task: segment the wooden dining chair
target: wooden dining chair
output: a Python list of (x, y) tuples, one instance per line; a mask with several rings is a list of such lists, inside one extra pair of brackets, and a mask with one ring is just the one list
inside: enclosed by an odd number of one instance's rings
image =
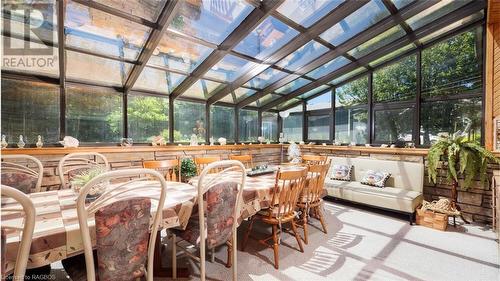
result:
[[(0, 190), (1, 196), (10, 198), (15, 201), (11, 203), (5, 203), (2, 197), (2, 205), (1, 210), (2, 216), (9, 215), (13, 213), (23, 212), (22, 218), (24, 218), (24, 224), (22, 227), (18, 225), (6, 225), (4, 222), (1, 226), (1, 276), (2, 280), (6, 280), (6, 275), (11, 273), (11, 266), (7, 266), (6, 251), (6, 231), (21, 231), (22, 233), (21, 239), (17, 249), (17, 254), (13, 268), (13, 276), (12, 280), (24, 280), (24, 277), (29, 257), (32, 239), (34, 230), (36, 213), (33, 203), (29, 197), (24, 193), (15, 188), (4, 185), (1, 185)], [(8, 268), (10, 272), (6, 272)], [(22, 205), (19, 207), (16, 205)]]
[(1, 165), (1, 184), (13, 187), (27, 194), (34, 192), (40, 192), (43, 175), (43, 164), (36, 158), (29, 155), (3, 155)]
[[(300, 236), (298, 235), (296, 222), (296, 206), (298, 198), (304, 186), (307, 175), (307, 169), (303, 168), (298, 170), (290, 170), (284, 171), (278, 170), (276, 177), (271, 207), (260, 211), (255, 215), (251, 217), (249, 227), (244, 237), (242, 249), (247, 245), (248, 239), (253, 227), (255, 220), (259, 220), (264, 223), (272, 226), (272, 236), (257, 241), (265, 246), (274, 248), (274, 264), (276, 269), (279, 269), (279, 246), (282, 229), (281, 228), (282, 224), (290, 223), (292, 232), (296, 239), (302, 253), (303, 249)], [(267, 242), (272, 239), (273, 245)]]
[[(103, 155), (99, 153), (95, 152), (80, 152), (76, 153), (71, 153), (64, 156), (59, 162), (57, 170), (61, 183), (61, 189), (69, 188), (69, 182), (76, 176), (84, 172), (96, 167), (101, 167), (104, 171), (109, 171), (110, 167), (107, 158)], [(65, 176), (67, 176), (67, 180), (66, 182)]]
[(299, 222), (299, 226), (303, 228), (304, 234), (304, 240), (305, 244), (308, 244), (308, 230), (307, 225), (311, 216), (319, 220), (322, 226), (323, 231), (326, 235), (327, 231), (325, 221), (322, 212), (322, 206), (323, 202), (322, 198), (324, 190), (324, 182), (330, 166), (330, 162), (325, 164), (315, 165), (310, 165), (308, 168), (308, 175), (307, 186), (303, 190), (299, 198), (297, 205), (301, 214)]
[[(68, 274), (72, 280), (86, 280), (95, 281), (97, 270), (98, 280), (137, 280), (145, 275), (148, 281), (153, 281), (154, 249), (166, 196), (167, 185), (163, 176), (159, 172), (149, 169), (139, 168), (137, 169), (128, 169), (105, 172), (89, 181), (81, 190), (77, 199), (77, 213), (83, 245), (85, 262), (64, 262), (63, 264)], [(111, 184), (106, 189), (96, 200), (90, 203), (86, 202), (87, 195), (95, 185), (108, 184), (111, 182), (121, 182), (117, 184)], [(92, 215), (95, 219), (95, 234), (96, 247), (95, 255), (99, 264), (95, 264), (92, 241), (88, 221)], [(149, 181), (153, 178), (159, 183), (155, 185), (149, 184), (140, 184), (141, 181)], [(151, 212), (152, 200), (158, 201), (154, 208), (154, 213)], [(154, 217), (150, 225), (150, 217)], [(128, 179), (125, 183), (122, 179)]]
[(230, 155), (229, 158), (231, 160), (236, 160), (242, 162), (247, 169), (249, 169), (253, 168), (253, 158), (251, 154), (247, 154), (249, 155)]
[(303, 155), (302, 158), (302, 162), (305, 164), (313, 165), (320, 164), (325, 164), (327, 161), (327, 156), (315, 155)]
[[(241, 199), (246, 180), (246, 169), (240, 161), (232, 160), (225, 160), (209, 164), (205, 168), (201, 173), (197, 184), (198, 194), (197, 202), (207, 202), (203, 204), (198, 203), (198, 210), (197, 214), (192, 215), (185, 230), (172, 230), (172, 267), (174, 271), (173, 277), (176, 278), (176, 269), (177, 247), (181, 248), (183, 252), (200, 263), (200, 276), (201, 280), (205, 280), (205, 247), (211, 251), (212, 262), (214, 261), (214, 248), (224, 245), (228, 247), (226, 267), (232, 267), (232, 276), (233, 280), (237, 280), (237, 252), (236, 248), (237, 242), (237, 230)], [(186, 248), (180, 244), (184, 241), (198, 249), (201, 256), (197, 257)], [(214, 170), (221, 170), (221, 172), (214, 174), (209, 173)], [(176, 238), (180, 238), (178, 242)]]
[(164, 176), (167, 181), (174, 181), (181, 182), (181, 163), (180, 159), (172, 159), (170, 160), (152, 160), (144, 161), (143, 159), (142, 165), (143, 163), (143, 168), (152, 169), (157, 171), (164, 175)]
[[(220, 161), (220, 157), (215, 156), (213, 157), (195, 157), (194, 161), (197, 169), (197, 175), (199, 176), (204, 169), (206, 167), (210, 164), (215, 162)], [(209, 172), (210, 173), (215, 173), (219, 172), (219, 171), (215, 169)]]

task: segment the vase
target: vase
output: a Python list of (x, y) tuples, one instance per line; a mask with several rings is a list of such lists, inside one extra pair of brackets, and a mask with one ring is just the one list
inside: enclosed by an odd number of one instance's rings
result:
[(19, 140), (17, 144), (18, 148), (24, 148), (26, 144), (23, 139), (23, 137), (21, 134), (19, 137)]
[(42, 148), (44, 144), (42, 140), (42, 139), (41, 135), (38, 135), (38, 139), (36, 143), (36, 147), (38, 148)]
[(6, 140), (6, 136), (4, 135), (2, 135), (1, 140), (1, 148), (7, 148), (8, 146), (8, 144)]

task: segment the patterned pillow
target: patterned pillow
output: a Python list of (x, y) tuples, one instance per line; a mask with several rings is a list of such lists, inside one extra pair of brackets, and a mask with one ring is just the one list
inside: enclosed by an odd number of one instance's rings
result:
[(334, 180), (349, 181), (351, 180), (351, 176), (353, 165), (333, 165), (332, 170), (331, 179)]
[(385, 185), (386, 181), (390, 178), (391, 174), (390, 173), (378, 171), (377, 171), (370, 170), (366, 171), (365, 175), (361, 181), (361, 184), (373, 186), (381, 188), (385, 187)]

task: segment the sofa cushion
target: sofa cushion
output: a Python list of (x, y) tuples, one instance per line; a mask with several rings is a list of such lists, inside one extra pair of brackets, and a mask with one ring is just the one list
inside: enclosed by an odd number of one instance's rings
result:
[(420, 205), (423, 199), (422, 193), (416, 191), (403, 189), (401, 188), (388, 187), (381, 189), (372, 187), (353, 181), (349, 182), (327, 179), (325, 181), (325, 186), (328, 195), (342, 199), (357, 202), (368, 205), (394, 210), (411, 213)]
[(380, 171), (367, 170), (361, 182), (362, 184), (376, 187), (383, 188), (386, 186), (386, 181), (390, 178), (391, 174), (386, 172)]
[(332, 173), (330, 178), (334, 180), (351, 181), (351, 174), (353, 166), (354, 165), (338, 165), (332, 164), (332, 166), (330, 169)]

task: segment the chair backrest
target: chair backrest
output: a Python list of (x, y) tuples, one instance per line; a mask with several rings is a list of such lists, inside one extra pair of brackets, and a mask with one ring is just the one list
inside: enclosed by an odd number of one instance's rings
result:
[[(17, 257), (15, 260), (14, 273), (13, 280), (24, 280), (25, 273), (29, 256), (35, 223), (36, 212), (32, 201), (26, 194), (12, 187), (1, 185), (0, 191), (2, 197), (9, 197), (15, 200), (17, 202), (13, 204), (7, 203), (1, 207), (2, 216), (3, 216), (13, 213), (24, 212), (24, 227), (16, 226), (10, 226), (7, 224), (3, 223), (1, 227), (1, 241), (2, 245), (1, 254), (1, 274), (2, 280), (4, 280), (6, 272), (5, 273), (6, 265), (6, 251), (5, 247), (6, 241), (5, 230), (12, 229), (16, 231), (22, 231), (21, 240), (18, 247)], [(20, 204), (21, 208), (16, 206)]]
[(253, 167), (253, 159), (252, 155), (248, 154), (250, 155), (230, 155), (229, 158), (231, 160), (236, 160), (242, 162), (247, 169), (249, 169)]
[(180, 163), (181, 163), (180, 159), (172, 159), (170, 160), (157, 160), (143, 161), (143, 168), (156, 170), (157, 171), (164, 175), (165, 179), (168, 181), (176, 181), (181, 182), (181, 167)]
[[(200, 173), (210, 164), (215, 162), (220, 161), (220, 157), (215, 156), (213, 157), (196, 157), (194, 160), (195, 164), (197, 168), (197, 174), (198, 176), (202, 174)], [(220, 171), (218, 169), (214, 169), (209, 172), (211, 173), (215, 173)]]
[(308, 203), (314, 203), (319, 201), (321, 197), (323, 192), (325, 179), (330, 166), (330, 163), (325, 164), (311, 165), (308, 168), (308, 177), (307, 186), (302, 193), (303, 202)]
[[(61, 189), (69, 188), (69, 182), (77, 175), (83, 172), (99, 166), (108, 172), (109, 168), (109, 163), (105, 156), (99, 153), (95, 152), (79, 152), (77, 153), (71, 153), (65, 156), (59, 161), (58, 168), (58, 172), (61, 183)], [(68, 181), (65, 180), (66, 173), (68, 177)]]
[[(240, 203), (242, 199), (242, 194), (246, 181), (246, 169), (240, 161), (232, 160), (224, 160), (208, 164), (200, 175), (197, 186), (198, 192), (198, 202), (204, 202), (203, 196), (206, 198), (206, 204), (198, 204), (198, 211), (200, 230), (200, 257), (203, 261), (205, 257), (205, 238), (207, 241), (207, 246), (211, 249), (226, 242), (232, 234), (233, 236), (232, 245), (237, 245), (236, 238), (236, 232), (240, 210)], [(206, 238), (204, 229), (205, 221), (206, 214), (207, 225)], [(213, 170), (221, 170), (216, 174), (209, 174)], [(204, 267), (204, 262), (200, 264)], [(199, 272), (205, 272), (204, 269)], [(233, 261), (234, 265), (237, 262)]]
[(274, 189), (272, 202), (276, 211), (268, 213), (270, 217), (282, 218), (292, 216), (296, 207), (298, 198), (305, 184), (307, 175), (307, 168), (301, 168), (297, 167), (297, 169), (284, 171), (282, 170), (278, 170), (275, 181), (275, 185)]
[[(87, 280), (96, 280), (95, 276), (94, 261), (91, 236), (89, 231), (88, 220), (89, 215), (95, 214), (96, 240), (99, 280), (133, 280), (147, 273), (147, 280), (153, 280), (153, 270), (154, 248), (157, 234), (162, 217), (162, 212), (166, 196), (166, 182), (163, 176), (155, 170), (140, 168), (138, 169), (128, 169), (106, 172), (92, 179), (81, 189), (77, 201), (77, 211), (86, 262)], [(86, 204), (87, 195), (93, 187), (103, 184), (107, 186), (105, 190), (94, 202)], [(151, 228), (150, 225), (150, 218), (151, 200), (158, 200)], [(149, 184), (141, 184), (141, 181), (149, 181), (153, 178), (158, 181), (157, 185)], [(117, 184), (109, 184), (110, 181), (121, 182)], [(123, 183), (122, 179), (130, 179), (134, 178)], [(144, 265), (147, 260), (147, 271)]]
[(305, 164), (313, 165), (320, 164), (325, 164), (327, 161), (327, 156), (315, 155), (303, 155), (302, 158), (302, 162)]
[(331, 166), (327, 176), (330, 177), (334, 174), (333, 167), (335, 165), (353, 165), (353, 168), (351, 177), (351, 181), (361, 181), (368, 170), (381, 171), (387, 172), (391, 174), (390, 178), (386, 182), (386, 187), (395, 187), (408, 190), (412, 190), (420, 192), (423, 192), (424, 174), (424, 163), (402, 161), (382, 160), (370, 158), (363, 158), (359, 157), (353, 158), (335, 157), (331, 157)]
[(34, 192), (40, 192), (43, 175), (43, 164), (36, 158), (29, 155), (3, 155), (1, 165), (1, 184), (13, 187), (25, 193), (26, 194)]

